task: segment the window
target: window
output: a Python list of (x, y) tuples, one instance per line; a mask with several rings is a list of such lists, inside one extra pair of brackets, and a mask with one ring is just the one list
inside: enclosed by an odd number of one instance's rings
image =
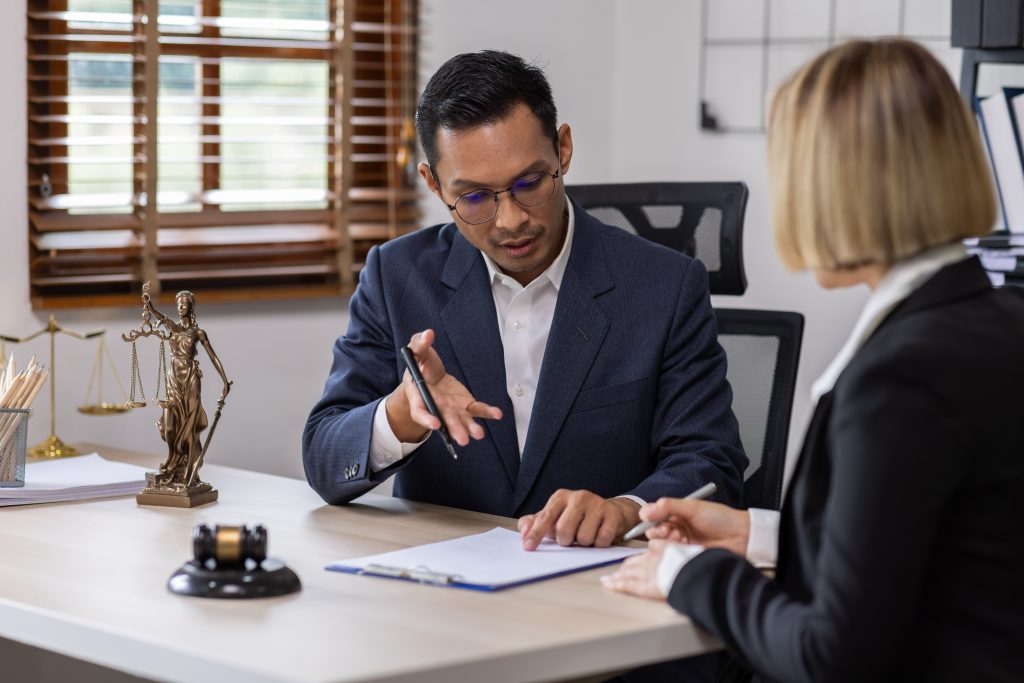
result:
[(170, 294), (186, 286), (202, 292), (204, 300), (298, 297), (351, 292), (369, 247), (417, 228), (413, 120), (416, 92), (417, 0), (28, 0), (28, 175), (30, 290), (34, 307), (136, 304), (143, 281)]

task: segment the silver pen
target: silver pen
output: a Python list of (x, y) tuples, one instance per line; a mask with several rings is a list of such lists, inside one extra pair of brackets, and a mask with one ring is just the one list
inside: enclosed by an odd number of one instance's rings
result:
[[(622, 541), (630, 541), (640, 536), (661, 522), (650, 521), (646, 521), (638, 524), (628, 531), (623, 537)], [(688, 499), (704, 499), (716, 492), (717, 486), (713, 483), (708, 483), (683, 498)]]

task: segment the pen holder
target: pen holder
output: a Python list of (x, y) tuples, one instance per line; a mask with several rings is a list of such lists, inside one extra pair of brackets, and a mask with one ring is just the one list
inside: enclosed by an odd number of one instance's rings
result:
[(27, 409), (3, 408), (0, 412), (0, 487), (24, 487), (25, 475), (28, 421), (31, 411)]

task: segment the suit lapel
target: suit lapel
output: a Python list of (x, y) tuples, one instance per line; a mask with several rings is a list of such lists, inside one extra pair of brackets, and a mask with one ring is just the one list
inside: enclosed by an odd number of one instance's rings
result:
[(487, 272), (480, 253), (457, 232), (442, 277), (442, 283), (456, 291), (440, 313), (444, 333), (463, 372), (466, 386), (476, 399), (502, 409), (502, 420), (482, 420), (502, 461), (511, 484), (515, 485), (520, 463), (513, 408), (507, 393), (503, 349), (498, 327), (493, 296), (487, 278)]
[(546, 347), (523, 455), (519, 470), (513, 509), (518, 508), (528, 495), (552, 447), (600, 349), (609, 327), (607, 316), (594, 301), (595, 297), (613, 287), (599, 239), (600, 225), (579, 207), (574, 206), (576, 220), (572, 249), (562, 282)]

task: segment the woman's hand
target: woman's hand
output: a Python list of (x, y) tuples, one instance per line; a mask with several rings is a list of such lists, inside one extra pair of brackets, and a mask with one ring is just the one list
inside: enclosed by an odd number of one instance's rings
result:
[(649, 544), (646, 552), (627, 558), (615, 573), (600, 577), (602, 584), (608, 589), (618, 592), (655, 600), (665, 600), (666, 596), (660, 590), (657, 583), (657, 571), (669, 542), (662, 540), (652, 540)]
[(640, 511), (641, 520), (660, 522), (646, 533), (648, 538), (727, 549), (741, 556), (745, 556), (750, 532), (749, 514), (743, 510), (737, 510), (723, 504), (693, 499), (662, 498), (652, 504), (643, 506)]

